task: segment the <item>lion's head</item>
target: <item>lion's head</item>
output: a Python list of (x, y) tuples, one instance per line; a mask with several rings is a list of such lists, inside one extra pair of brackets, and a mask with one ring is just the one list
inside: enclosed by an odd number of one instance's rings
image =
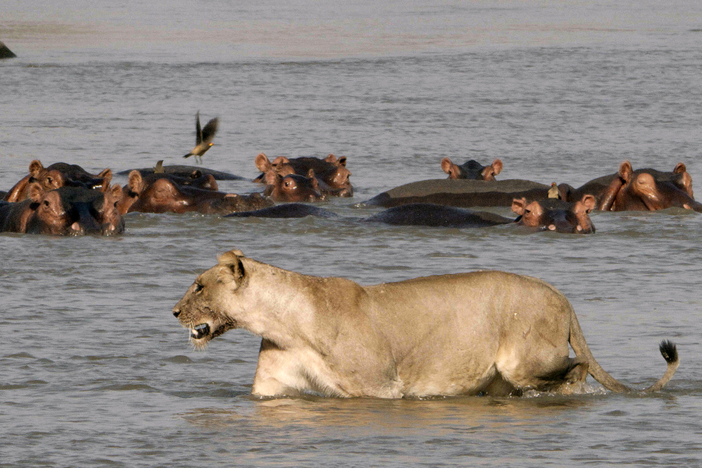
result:
[(232, 307), (237, 290), (246, 282), (242, 260), (244, 256), (240, 250), (234, 250), (218, 256), (218, 264), (201, 274), (190, 287), (184, 296), (173, 308), (173, 314), (178, 319), (182, 326), (190, 330), (190, 340), (196, 348), (204, 348), (209, 341), (231, 329), (239, 327), (236, 321), (227, 311)]

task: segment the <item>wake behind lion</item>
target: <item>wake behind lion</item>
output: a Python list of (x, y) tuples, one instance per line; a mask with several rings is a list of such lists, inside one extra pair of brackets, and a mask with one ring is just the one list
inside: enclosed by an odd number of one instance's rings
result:
[[(263, 337), (252, 392), (256, 396), (277, 397), (311, 392), (334, 397), (368, 397), (391, 398), (466, 395), (517, 395), (530, 390), (568, 393), (574, 386), (582, 386), (588, 373), (608, 390), (619, 392), (636, 391), (613, 378), (597, 363), (586, 342), (571, 304), (556, 288), (535, 278), (497, 271), (483, 271), (420, 278), (365, 287), (344, 278), (309, 276), (287, 271), (246, 257), (236, 249), (220, 256), (216, 265), (199, 276), (172, 312), (190, 333), (192, 344), (201, 348), (214, 338), (234, 328), (241, 328)], [(665, 373), (655, 384), (640, 391), (649, 392), (661, 390), (673, 376), (679, 364), (676, 346), (664, 340), (659, 347), (668, 365)], [(569, 344), (576, 356), (569, 358)]]

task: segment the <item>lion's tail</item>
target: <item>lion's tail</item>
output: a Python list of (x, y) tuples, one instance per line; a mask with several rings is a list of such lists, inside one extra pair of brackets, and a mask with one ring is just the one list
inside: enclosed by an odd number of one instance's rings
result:
[[(574, 311), (571, 306), (571, 320), (569, 341), (577, 356), (585, 358), (589, 364), (588, 371), (590, 375), (607, 389), (614, 392), (623, 393), (633, 392), (638, 391), (621, 383), (614, 378), (601, 367), (594, 357), (587, 343)], [(679, 360), (676, 346), (671, 342), (666, 340), (661, 342), (660, 347), (660, 351), (667, 363), (667, 368), (665, 373), (655, 384), (642, 390), (644, 392), (652, 392), (661, 390), (670, 380), (675, 373), (679, 365)]]

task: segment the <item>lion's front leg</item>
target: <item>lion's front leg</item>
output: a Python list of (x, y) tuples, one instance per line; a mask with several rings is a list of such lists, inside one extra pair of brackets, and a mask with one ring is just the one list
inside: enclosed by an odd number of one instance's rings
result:
[(298, 395), (307, 388), (307, 382), (305, 378), (299, 375), (297, 364), (289, 353), (281, 349), (268, 340), (262, 339), (258, 360), (257, 368), (253, 383), (252, 394), (258, 396), (266, 397), (281, 396), (291, 396)]

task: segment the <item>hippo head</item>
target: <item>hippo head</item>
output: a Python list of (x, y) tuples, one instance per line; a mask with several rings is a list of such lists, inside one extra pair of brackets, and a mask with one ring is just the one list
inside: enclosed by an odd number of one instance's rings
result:
[(575, 233), (586, 234), (595, 232), (595, 228), (588, 214), (596, 207), (596, 199), (591, 195), (585, 195), (582, 200), (572, 203), (554, 199), (550, 199), (527, 202), (525, 198), (513, 199), (512, 211), (519, 215), (516, 221), (518, 224), (535, 228), (566, 233)]
[(109, 168), (102, 171), (98, 174), (91, 174), (84, 170), (81, 166), (59, 162), (50, 165), (46, 169), (50, 171), (58, 171), (62, 173), (66, 180), (66, 185), (79, 187), (83, 187), (91, 189), (97, 189), (103, 191), (107, 191), (112, 178), (112, 172)]
[(29, 170), (30, 177), (29, 182), (37, 182), (46, 190), (53, 190), (67, 185), (67, 179), (62, 172), (55, 169), (50, 170), (43, 167), (42, 163), (38, 160), (34, 160), (30, 163)]
[(122, 190), (119, 185), (115, 185), (105, 193), (80, 187), (62, 187), (58, 189), (49, 191), (44, 190), (39, 183), (33, 183), (30, 187), (30, 195), (32, 212), (27, 222), (27, 233), (62, 235), (98, 234), (107, 235), (122, 233), (124, 229), (124, 222), (117, 208), (117, 203), (121, 196)]
[(613, 203), (611, 207), (612, 211), (637, 210), (647, 210), (652, 211), (674, 207), (678, 207), (702, 211), (702, 206), (692, 198), (692, 180), (683, 163), (679, 163), (671, 174), (652, 170), (645, 170), (633, 171), (630, 161), (624, 161), (619, 168), (619, 181), (614, 181), (613, 185), (620, 184), (618, 190), (613, 198)]
[(265, 153), (259, 153), (256, 157), (254, 162), (257, 168), (262, 172), (264, 176), (262, 179), (265, 179), (265, 174), (270, 171), (274, 171), (282, 176), (284, 176), (295, 173), (294, 168), (289, 164), (289, 160), (283, 156), (277, 157), (272, 163), (268, 158)]
[(336, 196), (347, 197), (353, 196), (353, 188), (350, 180), (351, 172), (347, 169), (346, 164), (347, 158), (343, 156), (337, 159), (335, 155), (329, 154), (324, 161), (332, 165), (329, 169), (318, 175), (329, 188), (334, 192)]
[(319, 191), (319, 185), (317, 180), (314, 175), (314, 171), (311, 170), (306, 177), (298, 174), (290, 174), (283, 176), (274, 171), (267, 172), (265, 178), (267, 186), (264, 191), (264, 195), (269, 196), (275, 201), (280, 202), (313, 202), (325, 200), (325, 197)]
[(447, 157), (441, 161), (442, 170), (449, 175), (448, 179), (465, 179), (476, 180), (495, 181), (495, 176), (500, 173), (503, 167), (503, 162), (499, 159), (495, 159), (491, 165), (487, 166), (483, 166), (475, 160), (470, 160), (460, 166), (455, 164)]

